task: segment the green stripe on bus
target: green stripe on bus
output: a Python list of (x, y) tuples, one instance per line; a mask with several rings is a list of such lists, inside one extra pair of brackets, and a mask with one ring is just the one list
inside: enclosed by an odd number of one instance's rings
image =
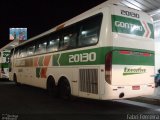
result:
[(40, 76), (41, 68), (36, 68), (36, 77), (39, 78)]
[(152, 24), (148, 23), (148, 25), (151, 31), (151, 36), (149, 37), (154, 39), (154, 28)]
[[(103, 47), (99, 48), (96, 48), (84, 50), (77, 51), (71, 52), (67, 52), (59, 54), (57, 54), (53, 55), (53, 59), (52, 64), (54, 66), (64, 66), (81, 65), (96, 65), (105, 64), (105, 58), (108, 52), (114, 51), (113, 54), (113, 59), (112, 63), (114, 64), (136, 65), (146, 65), (153, 66), (154, 64), (154, 51), (147, 50), (135, 49), (130, 48), (116, 47)], [(148, 57), (140, 56), (135, 56), (121, 55), (116, 52), (116, 51), (120, 51), (118, 50), (127, 50), (139, 52), (147, 52), (153, 54), (153, 55)]]
[(58, 58), (59, 59), (60, 54), (55, 54), (54, 56), (53, 54), (53, 59), (52, 64), (55, 66), (59, 66), (58, 60), (59, 62)]
[[(105, 54), (107, 51), (111, 51), (110, 50), (108, 47), (107, 49), (106, 48), (95, 48), (93, 49), (81, 50), (79, 51), (69, 52), (53, 55), (53, 59), (52, 64), (54, 66), (64, 66), (79, 65), (95, 65), (104, 63), (105, 55)], [(102, 59), (97, 59), (100, 55)], [(104, 49), (106, 49), (107, 50), (103, 50), (101, 50)], [(103, 53), (104, 51), (105, 53)]]
[(118, 51), (114, 51), (112, 55), (112, 61), (113, 59), (112, 63), (114, 64), (127, 65), (141, 65), (154, 66), (154, 54), (149, 54), (152, 56), (148, 56), (138, 55), (139, 54), (139, 50), (138, 52), (136, 50), (135, 53), (137, 53), (138, 54), (134, 54), (134, 53), (133, 51), (133, 54), (129, 55), (124, 54), (120, 54), (120, 52)]
[(38, 62), (39, 66), (43, 66), (43, 64), (44, 56), (43, 56), (39, 57), (39, 58)]

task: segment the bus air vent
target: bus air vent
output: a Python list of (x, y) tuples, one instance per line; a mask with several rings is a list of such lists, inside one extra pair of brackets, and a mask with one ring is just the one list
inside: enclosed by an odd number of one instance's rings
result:
[(98, 69), (80, 69), (79, 72), (80, 79), (79, 77), (80, 81), (80, 85), (79, 88), (80, 86), (80, 91), (89, 93), (98, 94)]

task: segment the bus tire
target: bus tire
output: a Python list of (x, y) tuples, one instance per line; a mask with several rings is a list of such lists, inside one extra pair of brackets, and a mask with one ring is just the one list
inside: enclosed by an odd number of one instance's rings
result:
[(69, 83), (67, 79), (65, 78), (63, 78), (63, 79), (59, 81), (58, 86), (58, 94), (62, 99), (69, 100), (72, 98), (71, 95), (71, 88)]
[(47, 91), (50, 96), (57, 97), (57, 87), (56, 87), (54, 78), (51, 76), (49, 76), (47, 80)]

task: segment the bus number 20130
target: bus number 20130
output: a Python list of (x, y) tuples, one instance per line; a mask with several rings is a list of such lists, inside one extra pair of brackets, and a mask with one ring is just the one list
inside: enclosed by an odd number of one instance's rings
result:
[(78, 62), (92, 62), (96, 60), (96, 53), (94, 52), (90, 52), (92, 53), (85, 53), (79, 54), (69, 55), (69, 63)]

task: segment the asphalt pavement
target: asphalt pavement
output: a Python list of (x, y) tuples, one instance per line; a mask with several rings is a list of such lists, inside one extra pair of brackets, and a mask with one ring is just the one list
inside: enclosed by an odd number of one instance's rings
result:
[(105, 101), (94, 100), (81, 98), (78, 98), (74, 101), (66, 101), (62, 99), (58, 98), (54, 98), (48, 95), (46, 91), (46, 90), (41, 89), (25, 85), (17, 86), (12, 82), (5, 81), (1, 81), (0, 84), (0, 120), (126, 120), (130, 119), (134, 120), (133, 117), (138, 120), (143, 118), (144, 120), (145, 116), (150, 116), (153, 118), (160, 119), (160, 110), (156, 109), (160, 106), (156, 105), (147, 107), (144, 106), (149, 105), (153, 103), (146, 103), (142, 104), (139, 102), (128, 100)]

